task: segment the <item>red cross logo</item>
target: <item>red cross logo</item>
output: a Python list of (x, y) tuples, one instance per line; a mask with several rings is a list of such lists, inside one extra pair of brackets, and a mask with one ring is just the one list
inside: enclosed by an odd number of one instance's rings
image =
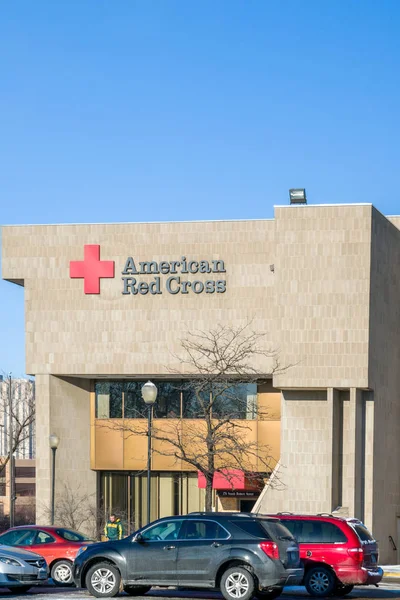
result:
[(84, 245), (84, 261), (70, 261), (70, 278), (84, 278), (84, 294), (100, 294), (100, 278), (114, 278), (114, 261), (100, 261), (100, 245)]

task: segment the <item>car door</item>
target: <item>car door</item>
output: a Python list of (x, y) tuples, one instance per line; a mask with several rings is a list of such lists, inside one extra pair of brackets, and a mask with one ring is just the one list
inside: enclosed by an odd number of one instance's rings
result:
[(178, 550), (177, 569), (178, 581), (180, 586), (191, 585), (208, 586), (213, 585), (213, 579), (216, 568), (221, 561), (222, 556), (230, 551), (227, 546), (230, 535), (228, 531), (214, 520), (210, 519), (186, 519), (182, 531), (182, 541), (179, 546)]
[(292, 533), (299, 543), (300, 551), (300, 557), (305, 565), (317, 562), (331, 564), (332, 560), (332, 550), (334, 550), (335, 556), (340, 563), (342, 559), (346, 559), (346, 545), (347, 539), (343, 532), (335, 525), (332, 523), (316, 519), (286, 519), (282, 518), (281, 521)]
[(159, 522), (142, 531), (139, 536), (134, 537), (129, 545), (127, 561), (128, 565), (127, 579), (132, 582), (143, 583), (147, 583), (153, 585), (177, 585), (177, 564), (178, 546), (180, 542), (180, 532), (183, 521), (182, 519), (167, 519), (167, 520)]
[(45, 531), (41, 530), (36, 530), (36, 534), (32, 541), (31, 546), (25, 548), (42, 556), (46, 559), (47, 564), (51, 564), (56, 558), (62, 557), (62, 549), (60, 553), (60, 544), (58, 544), (55, 538), (49, 533)]

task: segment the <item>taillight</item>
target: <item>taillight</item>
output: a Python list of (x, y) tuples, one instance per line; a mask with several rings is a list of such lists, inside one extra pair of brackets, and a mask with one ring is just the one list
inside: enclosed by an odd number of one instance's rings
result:
[(260, 543), (260, 547), (264, 552), (264, 553), (272, 559), (279, 559), (279, 549), (276, 543), (271, 541), (265, 541)]
[(361, 565), (363, 563), (364, 557), (364, 553), (363, 548), (359, 547), (357, 548), (352, 548), (348, 549), (348, 553), (350, 557), (354, 559), (357, 563)]

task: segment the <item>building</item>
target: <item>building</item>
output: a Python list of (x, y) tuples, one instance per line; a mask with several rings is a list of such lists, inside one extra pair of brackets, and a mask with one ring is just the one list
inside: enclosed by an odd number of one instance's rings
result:
[[(34, 381), (24, 378), (16, 378), (11, 380), (13, 424), (14, 436), (17, 446), (14, 454), (15, 498), (15, 517), (16, 523), (34, 522), (35, 518), (35, 388)], [(0, 375), (0, 509), (0, 527), (7, 526), (9, 517), (9, 506), (10, 498), (9, 485), (10, 481), (9, 444), (9, 379)]]
[[(265, 387), (257, 390), (258, 402), (280, 402), (280, 413), (262, 428), (252, 420), (253, 435), (270, 442), (282, 466), (275, 475), (285, 485), (267, 489), (261, 498), (262, 510), (275, 511), (330, 512), (336, 509), (363, 519), (380, 541), (381, 561), (391, 564), (399, 561), (396, 548), (400, 548), (400, 477), (397, 471), (400, 457), (400, 217), (385, 217), (370, 205), (276, 206), (273, 220), (204, 222), (23, 226), (3, 227), (2, 277), (25, 287), (26, 371), (36, 377), (37, 416), (40, 423), (37, 439), (37, 504), (49, 504), (51, 485), (51, 456), (47, 437), (54, 432), (60, 437), (56, 487), (69, 480), (86, 493), (96, 495), (109, 507), (124, 506), (133, 513), (142, 512), (146, 442), (104, 427), (104, 421), (132, 418), (123, 411), (136, 400), (130, 395), (138, 381), (167, 382), (176, 364), (180, 338), (190, 329), (207, 330), (217, 323), (240, 325), (252, 318), (254, 329), (269, 332), (271, 346), (279, 348), (281, 364), (291, 367), (273, 377)], [(160, 503), (152, 509), (152, 516), (200, 508), (202, 500), (196, 472), (154, 457), (154, 485), (159, 492)], [(255, 361), (255, 367), (265, 374), (265, 365)]]

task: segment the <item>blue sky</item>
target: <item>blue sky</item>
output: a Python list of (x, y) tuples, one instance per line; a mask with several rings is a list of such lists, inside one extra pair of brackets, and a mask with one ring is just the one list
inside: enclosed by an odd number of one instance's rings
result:
[[(288, 187), (306, 187), (310, 203), (373, 202), (384, 214), (400, 214), (397, 192), (399, 153), (400, 59), (399, 0), (221, 0), (70, 0), (58, 3), (53, 0), (6, 0), (0, 4), (0, 224), (33, 223), (256, 218), (273, 217), (273, 205), (287, 203)], [(6, 282), (0, 282), (0, 371), (24, 372), (24, 338), (23, 289)]]

